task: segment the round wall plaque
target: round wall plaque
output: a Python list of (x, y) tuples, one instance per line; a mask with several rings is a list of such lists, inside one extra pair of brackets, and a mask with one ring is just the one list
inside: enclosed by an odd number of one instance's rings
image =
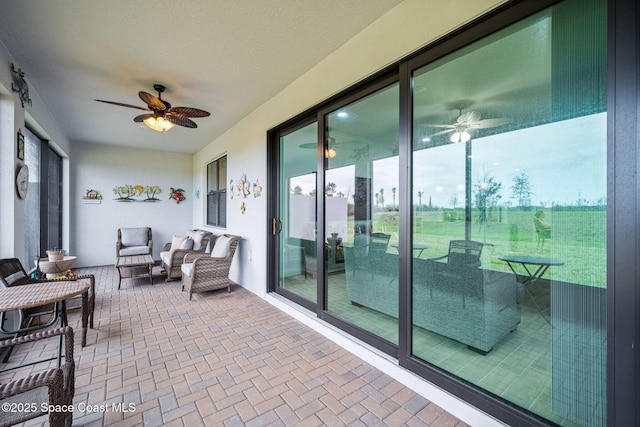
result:
[(16, 187), (18, 195), (21, 199), (25, 199), (27, 194), (28, 186), (29, 173), (27, 165), (22, 165), (19, 169), (17, 174), (16, 181)]

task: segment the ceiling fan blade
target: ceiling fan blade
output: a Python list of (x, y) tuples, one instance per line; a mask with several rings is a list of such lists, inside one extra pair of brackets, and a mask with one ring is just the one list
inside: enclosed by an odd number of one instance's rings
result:
[(149, 118), (154, 117), (154, 114), (152, 113), (148, 114), (144, 114), (137, 116), (134, 118), (134, 122), (142, 122), (146, 119)]
[(166, 105), (158, 98), (144, 91), (139, 91), (139, 97), (148, 105), (150, 109), (155, 110), (162, 111), (166, 110)]
[(183, 117), (204, 117), (211, 116), (209, 112), (200, 109), (189, 107), (173, 107), (168, 110), (168, 113)]
[(490, 128), (500, 126), (511, 122), (511, 119), (505, 118), (496, 118), (492, 119), (487, 119), (474, 122), (470, 123), (469, 126), (471, 128), (479, 128), (477, 129), (486, 128)]
[(435, 124), (419, 124), (418, 126), (424, 127), (441, 128), (448, 128), (453, 129), (456, 127), (453, 125)]
[(481, 114), (476, 111), (472, 111), (461, 114), (457, 119), (457, 123), (463, 123), (476, 122), (480, 120)]
[(144, 111), (148, 111), (148, 108), (145, 108), (138, 106), (130, 104), (116, 102), (103, 100), (95, 99), (94, 100), (96, 101), (125, 107), (139, 109)]
[(431, 137), (443, 134), (450, 133), (456, 130), (453, 128), (450, 129), (444, 130), (431, 135), (429, 136)]
[(165, 119), (174, 124), (185, 127), (190, 128), (197, 128), (197, 124), (191, 120), (185, 117), (175, 115), (171, 114), (167, 114), (166, 116), (165, 114)]

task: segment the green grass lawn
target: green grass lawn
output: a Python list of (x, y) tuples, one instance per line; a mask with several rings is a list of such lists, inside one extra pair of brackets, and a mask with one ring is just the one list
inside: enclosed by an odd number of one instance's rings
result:
[[(498, 270), (509, 271), (507, 264), (497, 258), (508, 254), (533, 255), (556, 258), (564, 262), (563, 266), (551, 267), (545, 275), (546, 278), (601, 287), (606, 287), (606, 210), (581, 210), (575, 209), (545, 210), (546, 219), (552, 226), (551, 238), (546, 241), (543, 248), (537, 248), (536, 234), (533, 223), (534, 210), (523, 211), (515, 208), (509, 209), (493, 210), (488, 213), (488, 221), (485, 225), (476, 221), (480, 213), (475, 208), (472, 213), (472, 239), (486, 244), (483, 253), (483, 267)], [(422, 253), (421, 259), (436, 257), (447, 254), (450, 240), (464, 239), (464, 209), (457, 209), (452, 211), (427, 211), (414, 213), (414, 242), (424, 243), (430, 248)], [(379, 212), (374, 215), (372, 231), (390, 233), (392, 242), (398, 242), (398, 212)], [(353, 218), (349, 219), (348, 229), (353, 230)], [(346, 241), (353, 241), (352, 235)]]

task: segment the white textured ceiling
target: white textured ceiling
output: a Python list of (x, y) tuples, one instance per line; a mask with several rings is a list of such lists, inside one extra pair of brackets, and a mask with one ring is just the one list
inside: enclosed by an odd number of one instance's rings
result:
[[(36, 91), (69, 138), (75, 141), (110, 144), (183, 153), (195, 153), (374, 21), (403, 0), (110, 0), (106, 1), (50, 0), (0, 0), (0, 39), (23, 71), (31, 88)], [(176, 128), (166, 133), (153, 132), (132, 119), (142, 111), (95, 102), (98, 98), (145, 107), (137, 95), (140, 90), (154, 94), (153, 83), (163, 84), (168, 88), (163, 97), (173, 105), (195, 107), (211, 112), (211, 117), (194, 119), (198, 129)]]

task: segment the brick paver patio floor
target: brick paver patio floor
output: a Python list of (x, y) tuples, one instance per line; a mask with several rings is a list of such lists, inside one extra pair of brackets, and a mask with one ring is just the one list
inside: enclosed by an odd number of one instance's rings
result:
[[(146, 278), (134, 279), (124, 278), (121, 291), (117, 289), (117, 275), (113, 266), (76, 270), (80, 274), (93, 273), (96, 277), (96, 300), (95, 329), (88, 331), (87, 347), (81, 348), (76, 338), (76, 381), (74, 425), (103, 426), (281, 426), (467, 426), (464, 423), (361, 359), (239, 286), (233, 286), (231, 294), (223, 290), (197, 295), (189, 302), (178, 281), (166, 283), (162, 277), (156, 277), (152, 287)], [(79, 313), (70, 313), (70, 325), (79, 329)], [(26, 357), (19, 352), (12, 356), (10, 363), (17, 363)], [(27, 425), (41, 425), (47, 417), (40, 417)], [(10, 374), (0, 374), (0, 381), (5, 382)]]

